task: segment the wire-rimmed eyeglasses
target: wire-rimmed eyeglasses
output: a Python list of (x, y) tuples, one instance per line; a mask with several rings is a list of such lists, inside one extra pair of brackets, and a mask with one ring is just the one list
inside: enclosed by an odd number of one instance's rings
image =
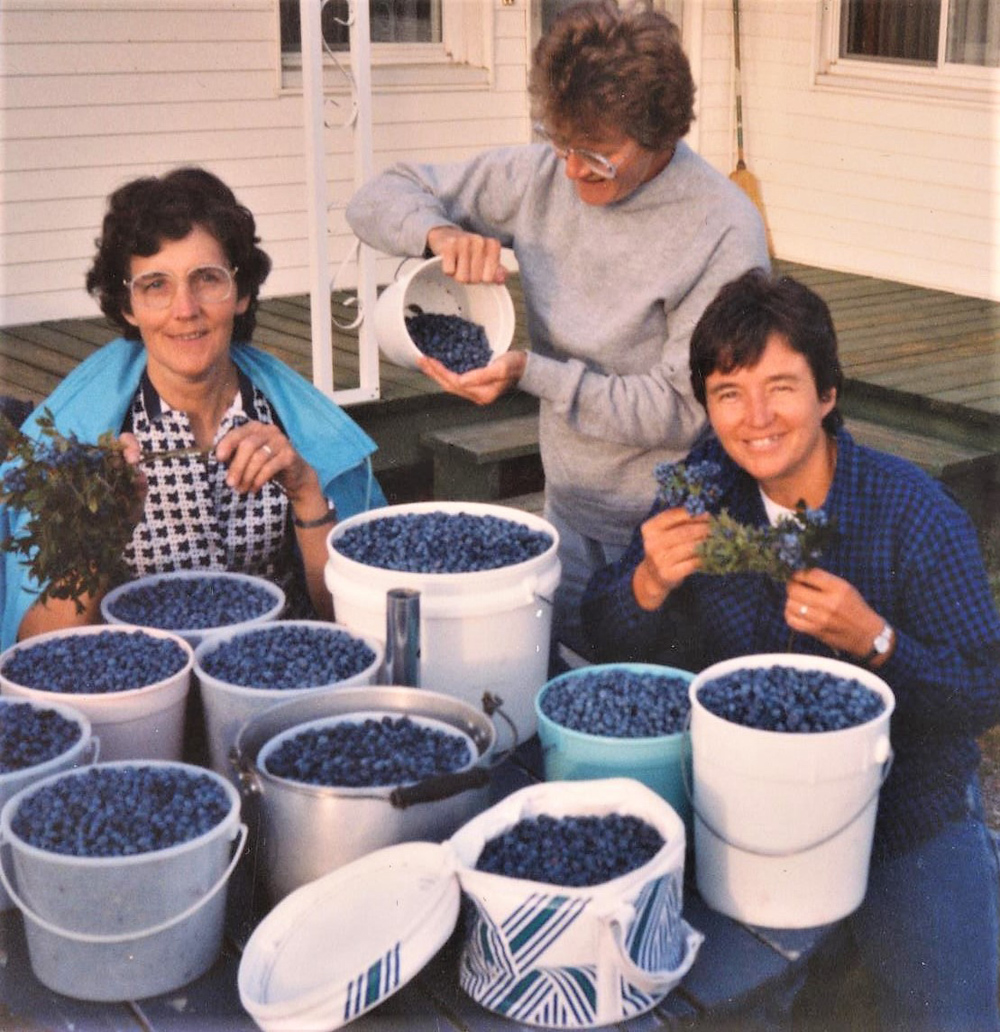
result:
[[(178, 291), (178, 279), (172, 272), (148, 271), (123, 282), (129, 290), (134, 304), (147, 309), (165, 309), (173, 303)], [(232, 295), (236, 270), (217, 265), (204, 265), (191, 268), (185, 276), (189, 293), (198, 303), (218, 303), (226, 300)]]
[(541, 123), (534, 123), (533, 132), (542, 140), (550, 144), (559, 158), (565, 160), (573, 153), (593, 174), (609, 180), (616, 179), (618, 166), (605, 156), (591, 150), (567, 147), (557, 143)]

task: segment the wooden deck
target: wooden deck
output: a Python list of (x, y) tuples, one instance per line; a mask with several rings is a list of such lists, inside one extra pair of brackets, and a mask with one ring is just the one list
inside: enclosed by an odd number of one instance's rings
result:
[[(1000, 454), (1000, 303), (778, 261), (778, 270), (795, 276), (816, 290), (829, 304), (837, 326), (846, 378), (842, 408), (849, 419), (863, 420), (872, 442), (884, 447), (889, 435), (929, 455), (937, 448), (969, 461), (970, 477), (995, 479), (992, 464), (976, 465), (975, 459)], [(452, 425), (497, 419), (535, 411), (537, 401), (517, 391), (485, 410), (444, 394), (424, 376), (380, 361), (381, 393), (379, 400), (351, 406), (351, 414), (380, 444), (375, 468), (382, 476), (428, 463), (419, 443), (422, 434)], [(103, 318), (55, 321), (0, 329), (0, 393), (40, 401), (69, 370), (116, 334)], [(310, 321), (307, 295), (263, 300), (260, 306), (255, 342), (311, 378)], [(334, 383), (340, 389), (358, 386), (357, 332), (336, 330), (334, 337)], [(525, 346), (523, 304), (516, 276), (511, 286), (517, 315), (515, 346)], [(334, 318), (346, 325), (354, 316), (353, 309), (335, 307)]]

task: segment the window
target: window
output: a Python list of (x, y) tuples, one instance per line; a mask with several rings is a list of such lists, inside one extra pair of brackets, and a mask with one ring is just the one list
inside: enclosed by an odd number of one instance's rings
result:
[[(441, 43), (441, 0), (370, 0), (370, 39), (374, 43)], [(322, 22), (324, 39), (332, 51), (346, 51), (349, 46), (349, 32), (348, 27), (349, 7), (348, 0), (330, 0), (322, 8)], [(301, 32), (298, 0), (280, 0), (279, 10), (281, 46), (282, 54), (301, 53)]]
[(928, 67), (943, 67), (947, 65), (1000, 67), (1000, 0), (841, 0), (841, 13), (839, 57), (843, 59), (897, 63)]
[[(490, 85), (493, 59), (493, 0), (369, 0), (372, 80), (375, 88), (393, 90), (420, 88), (480, 89)], [(349, 51), (348, 17), (353, 4), (365, 0), (325, 0), (320, 6), (323, 34), (327, 50), (324, 72), (325, 87), (335, 91), (345, 87), (340, 58)], [(301, 27), (298, 0), (278, 0), (276, 22), (280, 40), (280, 88), (298, 91), (301, 87)]]

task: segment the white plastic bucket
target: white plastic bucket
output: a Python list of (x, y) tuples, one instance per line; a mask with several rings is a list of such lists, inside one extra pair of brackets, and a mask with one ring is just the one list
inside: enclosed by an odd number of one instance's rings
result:
[[(4, 706), (23, 704), (39, 710), (52, 710), (67, 720), (78, 725), (80, 734), (76, 742), (60, 754), (40, 763), (22, 769), (0, 773), (0, 809), (10, 799), (24, 788), (51, 775), (77, 766), (96, 761), (99, 745), (98, 740), (93, 737), (90, 721), (82, 712), (61, 704), (43, 704), (30, 699), (0, 698), (0, 720)], [(4, 888), (0, 885), (0, 910), (12, 908), (14, 903)]]
[[(202, 642), (194, 651), (195, 672), (202, 702), (211, 768), (234, 779), (235, 774), (229, 757), (241, 726), (255, 716), (273, 706), (300, 696), (334, 688), (376, 684), (382, 667), (384, 650), (381, 641), (368, 637), (362, 639), (374, 654), (374, 660), (365, 669), (350, 677), (337, 681), (309, 687), (284, 689), (269, 689), (228, 683), (208, 673), (204, 668), (206, 657), (224, 643), (236, 637), (264, 629), (260, 625), (219, 632)], [(340, 625), (307, 620), (273, 621), (268, 627), (302, 626), (335, 630), (361, 637)]]
[(408, 332), (405, 319), (413, 312), (410, 306), (417, 306), (423, 312), (457, 316), (482, 326), (494, 358), (509, 349), (513, 336), (515, 321), (513, 302), (506, 286), (499, 284), (463, 284), (441, 272), (441, 257), (435, 257), (419, 262), (400, 272), (395, 280), (382, 291), (376, 303), (374, 317), (375, 335), (384, 356), (395, 364), (414, 369), (421, 353)]
[[(32, 785), (9, 800), (0, 813), (0, 878), (23, 914), (30, 960), (35, 976), (50, 989), (74, 998), (102, 1001), (130, 1000), (170, 992), (203, 974), (219, 953), (224, 925), (227, 881), (241, 854), (247, 829), (240, 823), (240, 798), (231, 783), (213, 773), (191, 765), (158, 763), (215, 779), (227, 794), (231, 804), (228, 813), (214, 828), (195, 839), (164, 849), (122, 857), (79, 857), (62, 855), (34, 847), (15, 834), (11, 825), (21, 801), (51, 782), (87, 773), (85, 769), (57, 774)], [(8, 869), (7, 852), (11, 853), (12, 869)]]
[(26, 639), (0, 654), (0, 690), (4, 695), (25, 698), (47, 705), (68, 704), (88, 717), (94, 735), (101, 740), (101, 761), (134, 759), (179, 760), (182, 756), (185, 709), (193, 667), (193, 649), (183, 638), (172, 633), (142, 628), (142, 634), (173, 640), (185, 655), (184, 665), (173, 675), (155, 683), (127, 690), (98, 693), (68, 693), (50, 691), (18, 684), (3, 674), (4, 664), (15, 650), (26, 649), (45, 641), (62, 637), (103, 633), (136, 634), (136, 627), (89, 625), (50, 632)]
[[(876, 674), (846, 662), (798, 654), (758, 654), (724, 661), (704, 669), (690, 685), (696, 873), (699, 892), (710, 907), (749, 924), (780, 928), (813, 927), (842, 919), (859, 906), (865, 894), (878, 798), (891, 758), (889, 723), (894, 706), (894, 694)], [(699, 689), (709, 681), (737, 670), (784, 665), (858, 681), (884, 698), (885, 708), (875, 719), (854, 727), (830, 732), (792, 733), (753, 729), (715, 716), (697, 699)]]
[[(508, 507), (474, 502), (422, 502), (375, 509), (341, 521), (329, 534), (325, 580), (332, 597), (337, 621), (355, 632), (384, 640), (386, 629), (386, 593), (393, 588), (412, 588), (420, 593), (420, 685), (459, 698), (480, 709), (486, 692), (503, 699), (503, 713), (515, 724), (520, 741), (531, 737), (536, 731), (534, 695), (548, 677), (552, 600), (561, 575), (556, 528), (539, 516)], [(333, 545), (347, 530), (362, 523), (402, 513), (464, 513), (505, 518), (550, 535), (553, 543), (544, 553), (524, 562), (487, 571), (436, 574), (389, 570), (359, 563), (338, 552)]]

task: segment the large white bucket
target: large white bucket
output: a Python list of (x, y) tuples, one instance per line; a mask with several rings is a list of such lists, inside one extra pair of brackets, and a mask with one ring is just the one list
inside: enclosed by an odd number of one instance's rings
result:
[(405, 321), (413, 305), (426, 313), (457, 316), (482, 326), (494, 358), (509, 349), (513, 336), (515, 317), (513, 304), (508, 288), (499, 284), (463, 284), (441, 272), (441, 258), (437, 257), (419, 262), (400, 272), (395, 280), (382, 291), (375, 305), (374, 326), (377, 341), (385, 357), (396, 364), (408, 368), (415, 368), (421, 353), (409, 333)]
[[(205, 668), (206, 659), (219, 647), (237, 637), (263, 630), (260, 626), (215, 633), (199, 645), (194, 652), (195, 672), (201, 696), (211, 768), (235, 780), (230, 755), (240, 729), (249, 720), (273, 706), (301, 696), (335, 688), (375, 684), (381, 672), (384, 650), (381, 641), (371, 638), (363, 639), (374, 654), (373, 660), (365, 669), (350, 677), (320, 685), (297, 688), (263, 688), (229, 683), (208, 673)], [(334, 624), (310, 620), (273, 621), (269, 626), (275, 628), (295, 626), (348, 633), (347, 629)]]
[(186, 702), (191, 683), (193, 666), (193, 649), (181, 636), (154, 629), (142, 629), (142, 635), (173, 640), (185, 656), (184, 665), (173, 675), (154, 683), (122, 691), (68, 693), (51, 691), (19, 684), (3, 674), (4, 662), (17, 650), (26, 649), (48, 640), (62, 637), (106, 633), (135, 635), (137, 628), (122, 625), (114, 626), (88, 625), (43, 634), (26, 639), (0, 654), (0, 691), (6, 696), (24, 698), (47, 705), (60, 703), (71, 706), (89, 718), (94, 736), (100, 738), (101, 761), (134, 759), (179, 760), (182, 754)]
[[(424, 502), (380, 508), (341, 521), (329, 534), (325, 580), (333, 598), (337, 622), (359, 634), (386, 639), (386, 593), (393, 588), (411, 588), (420, 592), (420, 686), (460, 698), (480, 710), (485, 692), (503, 699), (503, 713), (514, 723), (521, 741), (536, 733), (535, 693), (548, 678), (552, 601), (561, 574), (557, 530), (541, 517), (508, 507), (474, 502)], [(543, 554), (514, 565), (478, 572), (434, 574), (389, 570), (359, 563), (338, 552), (332, 544), (347, 530), (363, 522), (404, 513), (464, 513), (509, 519), (550, 535), (553, 543)]]
[[(758, 654), (721, 662), (703, 670), (690, 685), (696, 875), (699, 892), (710, 907), (746, 923), (777, 928), (809, 928), (841, 919), (859, 906), (865, 894), (879, 791), (890, 762), (889, 720), (895, 704), (892, 692), (877, 675), (852, 664), (814, 656), (790, 654)], [(698, 701), (698, 692), (705, 683), (736, 670), (777, 665), (827, 672), (837, 677), (856, 680), (884, 697), (885, 707), (880, 716), (856, 727), (826, 732), (798, 733), (757, 730), (715, 716)]]
[(246, 840), (246, 826), (240, 823), (240, 802), (235, 787), (216, 774), (187, 764), (154, 764), (196, 772), (219, 782), (230, 800), (230, 810), (217, 825), (199, 837), (165, 849), (119, 857), (76, 857), (39, 849), (15, 834), (11, 824), (23, 799), (59, 778), (81, 776), (87, 769), (66, 772), (38, 781), (10, 799), (0, 812), (0, 879), (23, 914), (31, 968), (39, 981), (56, 992), (79, 999), (109, 1001), (138, 999), (171, 991), (202, 975), (219, 953), (224, 926), (227, 883)]

